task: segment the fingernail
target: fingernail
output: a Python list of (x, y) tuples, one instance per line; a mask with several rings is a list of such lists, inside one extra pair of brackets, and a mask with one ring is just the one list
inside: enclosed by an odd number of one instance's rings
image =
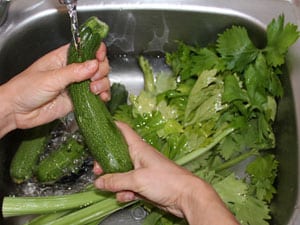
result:
[(133, 193), (129, 192), (130, 193), (126, 193), (124, 196), (124, 199), (122, 200), (129, 202), (127, 201), (131, 201), (134, 200), (135, 196)]
[(110, 101), (111, 97), (109, 93), (106, 91), (104, 93), (103, 91), (100, 95), (101, 99), (105, 102), (106, 102)]
[(94, 83), (96, 84), (92, 84), (91, 87), (93, 93), (95, 94), (99, 94), (101, 92), (102, 88), (102, 86), (98, 83)]
[(102, 76), (100, 74), (98, 71), (92, 78), (91, 76), (91, 81), (96, 81), (94, 80), (100, 79), (98, 78)]
[(93, 173), (96, 175), (100, 175), (102, 171), (100, 168), (98, 168), (94, 167), (93, 169)]
[(95, 181), (95, 186), (100, 189), (101, 189), (105, 186), (104, 185), (103, 179), (99, 178)]
[(104, 61), (106, 54), (105, 52), (101, 52), (98, 57), (99, 61), (102, 61), (100, 62)]

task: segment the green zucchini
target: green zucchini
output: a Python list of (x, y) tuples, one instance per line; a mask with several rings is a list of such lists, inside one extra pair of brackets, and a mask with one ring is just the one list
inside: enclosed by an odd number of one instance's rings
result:
[[(111, 115), (108, 110), (104, 102), (101, 101), (98, 96), (95, 95), (90, 92), (90, 81), (87, 80), (82, 82), (71, 84), (68, 89), (73, 103), (75, 117), (86, 144), (92, 156), (101, 166), (105, 173), (124, 172), (132, 169), (133, 168), (131, 160), (129, 155), (127, 143), (119, 130), (116, 126)], [(95, 54), (102, 41), (106, 36), (109, 30), (109, 26), (95, 17), (90, 17), (80, 28), (80, 42), (79, 49), (75, 48), (74, 43), (70, 44), (68, 59), (68, 64), (72, 63), (81, 62), (95, 58)]]
[(24, 138), (18, 148), (12, 159), (10, 166), (10, 175), (12, 179), (15, 183), (21, 183), (33, 177), (34, 172), (40, 156), (40, 154), (44, 152), (46, 144), (50, 137), (50, 131), (54, 126), (55, 122), (33, 128), (24, 131)]
[(77, 173), (80, 169), (84, 162), (87, 157), (87, 153), (84, 145), (77, 142), (77, 140), (72, 137), (68, 137), (66, 141), (61, 144), (58, 148), (52, 152), (42, 160), (41, 160), (37, 166), (36, 173), (36, 177), (39, 182), (44, 183), (52, 183), (58, 181), (62, 178), (69, 175)]

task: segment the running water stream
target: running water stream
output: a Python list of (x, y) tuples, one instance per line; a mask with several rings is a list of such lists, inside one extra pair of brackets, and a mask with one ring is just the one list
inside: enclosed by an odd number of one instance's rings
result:
[(80, 48), (79, 47), (80, 40), (79, 31), (78, 21), (77, 10), (77, 0), (60, 0), (60, 3), (65, 5), (67, 8), (70, 19), (71, 25), (71, 31), (74, 44), (76, 49)]

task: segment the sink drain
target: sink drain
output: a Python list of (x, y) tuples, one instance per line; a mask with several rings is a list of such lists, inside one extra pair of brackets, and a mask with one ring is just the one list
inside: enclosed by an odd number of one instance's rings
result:
[(137, 221), (143, 220), (147, 215), (147, 213), (143, 208), (139, 206), (140, 207), (136, 207), (132, 209), (131, 210), (131, 215), (134, 220)]

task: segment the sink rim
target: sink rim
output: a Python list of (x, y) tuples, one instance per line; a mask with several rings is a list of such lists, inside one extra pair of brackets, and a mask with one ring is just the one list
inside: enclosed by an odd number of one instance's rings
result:
[[(294, 23), (300, 27), (300, 5), (298, 0), (292, 1), (268, 0), (260, 0), (246, 1), (234, 0), (224, 3), (224, 0), (212, 0), (208, 1), (202, 0), (141, 0), (137, 1), (115, 0), (110, 1), (100, 0), (82, 0), (78, 2), (78, 11), (103, 10), (142, 10), (146, 9), (155, 10), (171, 10), (215, 13), (222, 14), (236, 15), (240, 17), (245, 18), (264, 28), (275, 17), (282, 13), (285, 14), (285, 20)], [(25, 23), (29, 23), (39, 17), (64, 11), (66, 10), (55, 0), (47, 1), (33, 0), (29, 8), (29, 0), (15, 0), (11, 2), (11, 9), (6, 21), (0, 28), (0, 51), (6, 41), (13, 33), (15, 29), (14, 25), (21, 26)], [(297, 126), (297, 139), (299, 143), (300, 136), (300, 63), (296, 63), (300, 61), (300, 40), (290, 48), (287, 58), (287, 63), (294, 100)], [(300, 221), (300, 209), (296, 207), (288, 224), (294, 224)], [(296, 206), (300, 204), (300, 182), (298, 179), (297, 201)], [(27, 10), (21, 16), (19, 13), (24, 5)], [(300, 174), (300, 167), (298, 163), (298, 174)], [(298, 153), (298, 162), (300, 163), (300, 158)], [(260, 5), (259, 10), (256, 6)], [(300, 151), (298, 144), (298, 152)], [(266, 13), (261, 14), (262, 11)]]

